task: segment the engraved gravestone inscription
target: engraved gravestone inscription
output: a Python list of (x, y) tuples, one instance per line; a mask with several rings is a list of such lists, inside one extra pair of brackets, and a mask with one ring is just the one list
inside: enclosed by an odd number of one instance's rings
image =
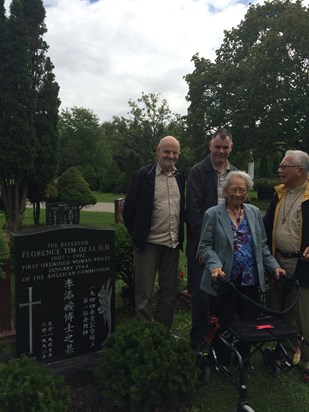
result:
[(49, 362), (92, 352), (99, 350), (103, 342), (114, 329), (115, 324), (114, 315), (115, 285), (114, 264), (114, 230), (93, 228), (72, 225), (68, 226), (55, 226), (33, 231), (24, 231), (13, 233), (14, 246), (16, 309), (16, 345), (17, 357), (24, 353), (35, 359)]
[(80, 210), (78, 205), (69, 204), (64, 202), (59, 203), (46, 203), (46, 225), (51, 226), (51, 225), (70, 224), (79, 224), (80, 218)]

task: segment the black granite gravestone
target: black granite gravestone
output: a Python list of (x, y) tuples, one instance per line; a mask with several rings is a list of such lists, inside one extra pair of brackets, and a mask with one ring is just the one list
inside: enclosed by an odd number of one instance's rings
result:
[(62, 202), (63, 203), (46, 203), (46, 225), (51, 226), (51, 225), (70, 224), (79, 224), (80, 216), (80, 211), (79, 206)]
[(91, 228), (71, 225), (69, 226), (56, 226), (34, 231), (24, 231), (13, 233), (16, 287), (16, 345), (17, 357), (24, 353), (33, 358), (49, 362), (92, 352), (99, 350), (103, 341), (114, 329), (115, 322), (114, 317), (115, 282), (114, 269), (114, 230)]

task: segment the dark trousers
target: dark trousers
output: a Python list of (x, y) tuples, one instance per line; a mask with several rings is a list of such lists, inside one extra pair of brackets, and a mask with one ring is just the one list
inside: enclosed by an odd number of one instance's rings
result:
[[(141, 321), (149, 321), (154, 320), (163, 324), (169, 327), (172, 324), (176, 299), (177, 279), (179, 255), (179, 247), (173, 249), (166, 246), (147, 243), (143, 251), (134, 250), (135, 278), (135, 308), (136, 318)], [(158, 289), (156, 293), (156, 298), (153, 302), (153, 295), (156, 277), (158, 272)]]
[[(227, 292), (224, 296), (214, 297), (216, 296), (210, 296), (209, 302), (210, 308), (210, 315), (216, 315), (218, 318), (220, 326), (215, 336), (212, 341), (212, 345), (216, 352), (218, 360), (220, 364), (228, 366), (231, 361), (231, 351), (219, 338), (218, 334), (223, 333), (234, 319), (245, 320), (255, 320), (257, 316), (257, 309), (247, 302), (243, 301), (229, 288)], [(256, 286), (240, 286), (238, 287), (242, 294), (257, 302), (259, 298), (259, 292), (257, 284)], [(245, 361), (249, 356), (251, 347), (250, 343), (242, 341), (238, 343), (237, 348)]]
[(188, 237), (186, 250), (188, 270), (188, 283), (189, 291), (191, 294), (191, 308), (192, 320), (190, 334), (191, 344), (198, 344), (202, 341), (202, 337), (206, 335), (208, 331), (208, 294), (200, 289), (200, 285), (204, 269), (204, 264), (200, 264), (196, 258), (196, 254), (198, 246), (198, 240)]

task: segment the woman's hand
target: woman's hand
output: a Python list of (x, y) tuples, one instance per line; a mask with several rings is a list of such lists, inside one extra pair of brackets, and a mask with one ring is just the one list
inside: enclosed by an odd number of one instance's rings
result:
[(286, 271), (280, 267), (276, 268), (273, 271), (276, 279), (279, 279), (282, 274), (285, 275), (286, 275)]
[(211, 278), (214, 283), (216, 281), (218, 277), (224, 278), (225, 277), (225, 273), (222, 268), (218, 267), (220, 268), (216, 268), (212, 270), (211, 271)]

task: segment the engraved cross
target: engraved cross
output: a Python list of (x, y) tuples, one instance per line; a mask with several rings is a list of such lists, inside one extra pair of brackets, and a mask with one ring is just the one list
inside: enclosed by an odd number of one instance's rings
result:
[(28, 294), (29, 300), (27, 303), (23, 303), (19, 304), (19, 306), (20, 308), (29, 306), (29, 354), (33, 354), (33, 325), (32, 310), (32, 306), (35, 305), (41, 304), (41, 300), (37, 301), (33, 301), (32, 298), (32, 291), (33, 287), (28, 287)]

